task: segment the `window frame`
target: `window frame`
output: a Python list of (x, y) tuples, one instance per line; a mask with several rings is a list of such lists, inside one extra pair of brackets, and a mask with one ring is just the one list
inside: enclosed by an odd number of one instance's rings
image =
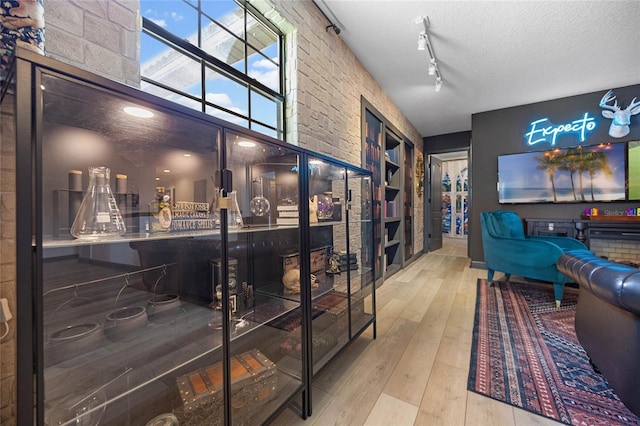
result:
[[(276, 64), (278, 68), (280, 92), (276, 91), (232, 66), (208, 53), (201, 48), (165, 29), (148, 18), (142, 17), (142, 33), (150, 37), (183, 55), (198, 62), (200, 67), (201, 83), (201, 91), (200, 98), (147, 77), (140, 75), (140, 81), (200, 103), (200, 111), (206, 114), (209, 107), (239, 118), (247, 122), (249, 129), (254, 129), (253, 125), (272, 130), (277, 139), (286, 141), (285, 91), (285, 71), (284, 36), (278, 28), (262, 17), (260, 13), (247, 2), (235, 0), (236, 5), (244, 10), (243, 16), (244, 36), (241, 38), (234, 34), (232, 35), (243, 41), (244, 53), (244, 69), (248, 71), (249, 61), (247, 54), (250, 49), (265, 59), (273, 63), (273, 61), (249, 43), (246, 32), (247, 14), (251, 14), (253, 18), (274, 32), (278, 39), (279, 62)], [(224, 107), (206, 100), (206, 68), (224, 76), (247, 88), (247, 116)], [(276, 104), (276, 127), (254, 118), (251, 99), (254, 92), (259, 94)], [(202, 16), (224, 29), (230, 31), (202, 10), (200, 0), (195, 5), (193, 1), (180, 0), (196, 10), (198, 14), (198, 43), (201, 44), (202, 30)]]

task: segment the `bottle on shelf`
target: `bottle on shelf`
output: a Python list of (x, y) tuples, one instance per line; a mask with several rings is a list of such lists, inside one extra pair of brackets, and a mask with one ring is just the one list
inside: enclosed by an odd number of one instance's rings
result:
[(171, 197), (164, 187), (158, 186), (156, 189), (154, 200), (149, 203), (149, 211), (151, 215), (151, 219), (150, 232), (169, 232), (171, 228), (172, 215), (171, 206)]

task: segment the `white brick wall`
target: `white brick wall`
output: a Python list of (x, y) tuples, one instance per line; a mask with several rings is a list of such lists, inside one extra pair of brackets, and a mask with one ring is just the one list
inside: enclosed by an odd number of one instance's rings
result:
[(139, 4), (138, 0), (45, 0), (45, 49), (48, 56), (93, 72), (102, 76), (139, 88), (139, 35), (140, 31)]
[(591, 239), (589, 242), (590, 249), (599, 256), (604, 256), (613, 261), (629, 261), (639, 263), (640, 261), (640, 241), (620, 240), (596, 239)]

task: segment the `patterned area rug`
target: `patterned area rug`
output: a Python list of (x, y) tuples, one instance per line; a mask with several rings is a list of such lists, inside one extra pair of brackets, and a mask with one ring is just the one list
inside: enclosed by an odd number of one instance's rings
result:
[(552, 285), (532, 283), (519, 283), (495, 282), (494, 286), (489, 286), (487, 280), (479, 279), (477, 287), (478, 292), (468, 386), (469, 390), (566, 424), (579, 425), (640, 425), (640, 419), (628, 410), (619, 400), (602, 376), (593, 372), (587, 356), (577, 339), (574, 328), (575, 310), (579, 290), (566, 287), (561, 308), (556, 310)]

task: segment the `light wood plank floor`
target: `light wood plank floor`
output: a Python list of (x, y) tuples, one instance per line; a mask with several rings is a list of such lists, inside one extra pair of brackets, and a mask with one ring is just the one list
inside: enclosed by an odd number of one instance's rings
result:
[(373, 340), (370, 328), (340, 354), (315, 378), (313, 386), (313, 414), (305, 421), (288, 408), (275, 419), (274, 425), (307, 425), (322, 426), (337, 425), (400, 426), (409, 425), (462, 426), (557, 425), (558, 423), (468, 391), (467, 386), (476, 295), (477, 278), (486, 278), (486, 270), (472, 269), (467, 254), (466, 240), (445, 239), (443, 248), (424, 255), (407, 267), (384, 282), (377, 291), (377, 339)]

